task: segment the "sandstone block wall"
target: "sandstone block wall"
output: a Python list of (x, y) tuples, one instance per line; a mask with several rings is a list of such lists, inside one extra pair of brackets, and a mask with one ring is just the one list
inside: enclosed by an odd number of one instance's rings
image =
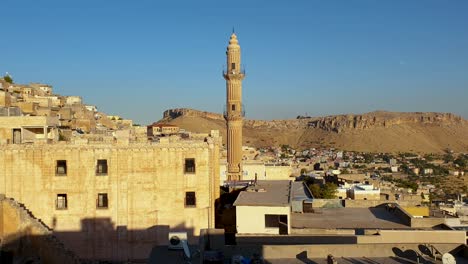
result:
[[(144, 259), (148, 257), (153, 246), (168, 244), (168, 231), (187, 231), (191, 242), (196, 243), (200, 228), (214, 227), (214, 204), (219, 195), (219, 146), (220, 138), (210, 138), (205, 141), (183, 141), (179, 143), (141, 144), (116, 145), (110, 144), (83, 144), (7, 145), (0, 150), (0, 192), (25, 204), (36, 216), (53, 229), (58, 238), (82, 258), (107, 259), (111, 260)], [(107, 175), (96, 175), (97, 159), (107, 159), (108, 169)], [(195, 173), (184, 173), (185, 158), (195, 158), (196, 168)], [(57, 160), (66, 160), (67, 168), (67, 176), (56, 176)], [(57, 194), (67, 194), (67, 210), (61, 210), (56, 208)], [(108, 208), (97, 208), (97, 198), (99, 193), (106, 193), (108, 197)], [(186, 192), (196, 192), (196, 205), (192, 207), (185, 207)]]

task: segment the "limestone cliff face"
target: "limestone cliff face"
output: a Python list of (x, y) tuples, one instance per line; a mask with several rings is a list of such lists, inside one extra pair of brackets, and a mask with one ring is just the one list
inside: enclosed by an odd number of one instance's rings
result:
[(319, 128), (327, 131), (331, 131), (339, 133), (344, 131), (370, 129), (370, 128), (383, 127), (391, 127), (396, 125), (409, 124), (430, 124), (443, 126), (450, 125), (466, 125), (468, 122), (461, 117), (450, 113), (416, 112), (412, 113), (402, 113), (378, 111), (364, 114), (356, 115), (351, 114), (345, 115), (328, 116), (309, 121), (308, 126), (312, 128)]
[[(322, 147), (327, 146), (347, 150), (374, 152), (405, 152), (442, 153), (446, 148), (464, 152), (468, 151), (468, 121), (459, 116), (448, 113), (417, 112), (411, 113), (404, 113), (380, 111), (370, 113), (338, 115), (322, 117), (300, 117), (288, 120), (244, 120), (243, 134), (244, 145), (256, 147), (278, 146), (284, 144), (300, 148)], [(188, 131), (207, 133), (213, 129), (219, 130), (224, 139), (226, 135), (226, 125), (222, 115), (213, 113), (203, 112), (191, 109), (173, 109), (165, 112), (162, 122), (166, 122), (177, 125)]]
[[(273, 129), (296, 129), (317, 128), (326, 131), (339, 133), (347, 131), (370, 129), (380, 127), (391, 127), (396, 125), (409, 124), (430, 124), (442, 126), (457, 125), (468, 125), (468, 121), (459, 116), (449, 113), (421, 112), (403, 113), (405, 112), (395, 112), (378, 111), (370, 113), (338, 115), (322, 117), (305, 118), (285, 120), (244, 120), (244, 127), (250, 128)], [(184, 108), (166, 110), (163, 115), (165, 122), (180, 117), (199, 117), (224, 121), (223, 115), (219, 114)]]

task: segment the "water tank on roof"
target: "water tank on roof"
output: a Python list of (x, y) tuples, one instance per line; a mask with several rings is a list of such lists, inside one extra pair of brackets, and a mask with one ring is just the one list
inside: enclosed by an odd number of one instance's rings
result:
[(339, 170), (332, 170), (332, 174), (336, 175), (340, 175), (341, 173), (341, 171)]

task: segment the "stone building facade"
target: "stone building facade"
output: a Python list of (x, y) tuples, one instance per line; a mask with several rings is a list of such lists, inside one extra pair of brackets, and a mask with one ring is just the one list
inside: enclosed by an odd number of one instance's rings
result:
[(37, 141), (47, 142), (50, 141), (56, 141), (58, 138), (58, 131), (57, 127), (59, 124), (59, 119), (55, 117), (39, 116), (0, 116), (0, 144), (9, 143), (17, 144), (24, 143), (31, 143)]
[[(242, 179), (243, 181), (264, 180), (291, 180), (292, 171), (291, 166), (287, 165), (282, 165), (266, 164), (262, 161), (254, 160), (244, 160), (242, 163), (243, 172)], [(220, 184), (224, 185), (227, 180), (228, 182), (227, 174), (228, 176), (228, 168), (226, 160), (220, 160)]]
[(68, 143), (17, 145), (13, 144), (3, 145), (0, 151), (0, 193), (21, 203), (46, 225), (53, 229), (53, 233), (70, 249), (85, 259), (114, 260), (143, 260), (148, 258), (153, 247), (160, 245), (167, 245), (169, 231), (187, 231), (190, 243), (196, 243), (201, 228), (214, 228), (214, 210), (215, 200), (219, 198), (219, 148), (221, 140), (216, 130), (209, 136), (203, 139), (183, 139), (150, 143), (92, 143), (72, 144)]

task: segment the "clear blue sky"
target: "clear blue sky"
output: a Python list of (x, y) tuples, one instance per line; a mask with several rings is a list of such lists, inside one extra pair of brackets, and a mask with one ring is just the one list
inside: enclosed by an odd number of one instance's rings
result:
[(406, 1), (311, 1), (167, 1), (156, 4), (151, 1), (40, 1), (4, 0), (0, 5), (1, 42), (0, 73), (10, 72), (17, 83), (44, 82), (53, 85), (56, 92), (65, 95), (81, 95), (86, 103), (97, 105), (99, 110), (112, 114), (118, 114), (144, 124), (160, 119), (163, 109), (185, 107), (221, 113), (225, 100), (225, 82), (221, 75), (222, 66), (225, 62), (225, 50), (233, 26), (238, 36), (247, 73), (243, 88), (243, 95), (248, 119), (275, 119), (292, 118), (305, 113), (316, 116), (345, 113), (361, 113), (375, 110), (452, 112), (468, 118), (468, 1)]

